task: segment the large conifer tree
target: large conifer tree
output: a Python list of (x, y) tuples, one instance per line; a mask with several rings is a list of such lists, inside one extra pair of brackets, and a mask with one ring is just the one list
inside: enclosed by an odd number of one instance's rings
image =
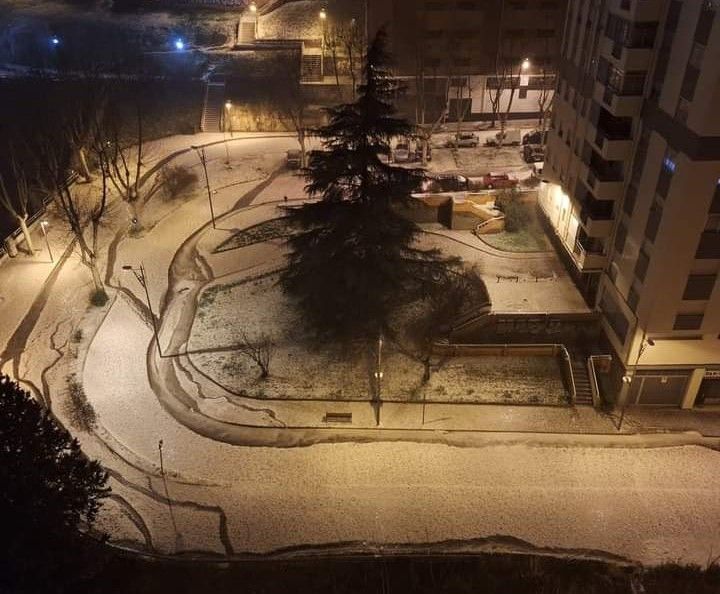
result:
[(96, 559), (96, 548), (78, 532), (91, 526), (99, 510), (102, 498), (108, 495), (107, 474), (96, 461), (91, 461), (83, 454), (77, 441), (55, 421), (51, 414), (6, 376), (0, 374), (0, 525), (2, 529), (3, 553), (0, 557), (0, 592), (60, 592), (68, 584), (79, 578)]
[(398, 88), (386, 69), (388, 58), (384, 49), (386, 35), (381, 30), (368, 49), (364, 70), (365, 84), (360, 87), (356, 102), (328, 109), (329, 123), (317, 131), (325, 150), (311, 153), (306, 173), (308, 194), (320, 199), (289, 210), (289, 221), (301, 231), (290, 239), (289, 266), (281, 278), (285, 289), (298, 300), (304, 313), (317, 330), (345, 338), (373, 337), (385, 329), (392, 314), (398, 307), (425, 295), (433, 288), (435, 279), (444, 273), (449, 263), (433, 250), (421, 250), (412, 246), (419, 227), (399, 214), (394, 206), (406, 200), (421, 180), (421, 170), (395, 167), (381, 161), (381, 155), (389, 155), (391, 138), (409, 135), (413, 130), (408, 122), (395, 116), (392, 99)]

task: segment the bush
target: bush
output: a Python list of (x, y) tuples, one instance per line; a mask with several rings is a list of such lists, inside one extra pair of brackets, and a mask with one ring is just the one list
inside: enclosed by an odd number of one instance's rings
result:
[(91, 294), (90, 299), (90, 303), (94, 306), (100, 307), (104, 306), (107, 302), (109, 298), (107, 294), (104, 290), (96, 290)]
[(165, 191), (165, 195), (167, 199), (172, 200), (177, 198), (185, 191), (189, 189), (197, 183), (198, 179), (197, 174), (192, 171), (187, 167), (182, 165), (177, 165), (173, 166), (167, 166), (162, 169), (160, 173), (160, 181)]
[(76, 428), (88, 432), (96, 428), (97, 422), (97, 417), (93, 407), (88, 401), (82, 385), (73, 374), (67, 380), (69, 397), (66, 405), (66, 409), (71, 425)]
[(513, 190), (512, 191), (503, 193), (495, 200), (495, 206), (505, 214), (505, 231), (513, 233), (522, 230), (531, 222), (532, 218), (529, 206), (521, 202), (518, 197), (517, 191)]

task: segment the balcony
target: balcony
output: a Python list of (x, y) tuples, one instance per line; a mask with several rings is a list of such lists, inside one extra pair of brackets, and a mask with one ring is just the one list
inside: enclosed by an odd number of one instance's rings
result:
[(577, 266), (581, 271), (598, 270), (602, 270), (607, 262), (607, 256), (599, 252), (591, 252), (586, 250), (579, 241), (576, 241), (572, 256)]
[(622, 44), (603, 36), (600, 45), (600, 54), (622, 71), (645, 71), (649, 68), (652, 57), (652, 48), (639, 48), (627, 47)]
[(593, 95), (593, 99), (598, 103), (604, 105), (611, 114), (621, 117), (629, 117), (639, 115), (642, 107), (643, 101), (642, 93), (635, 95), (627, 95), (619, 94), (616, 90), (611, 87), (606, 87), (603, 83), (596, 81)]
[(614, 177), (608, 177), (589, 166), (586, 180), (588, 186), (597, 199), (609, 201), (621, 199), (623, 191), (623, 181)]
[(605, 161), (623, 161), (631, 157), (633, 145), (632, 136), (632, 124), (630, 118), (621, 118), (613, 116), (607, 109), (600, 108), (595, 115), (592, 122), (588, 126), (587, 137), (594, 146), (595, 150)]
[[(583, 238), (588, 238), (591, 240), (608, 237), (611, 233), (613, 225), (613, 202), (597, 200), (588, 190), (582, 191), (583, 186), (579, 184), (578, 187), (580, 194), (578, 198), (581, 208), (579, 217), (584, 233)], [(583, 246), (590, 251), (588, 243)]]
[(610, 0), (608, 7), (610, 11), (614, 12), (631, 21), (658, 21), (661, 16), (664, 3), (662, 0)]

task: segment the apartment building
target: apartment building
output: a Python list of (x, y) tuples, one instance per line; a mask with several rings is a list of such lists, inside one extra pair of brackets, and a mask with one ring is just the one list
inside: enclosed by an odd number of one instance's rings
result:
[(563, 257), (589, 302), (597, 308), (614, 355), (608, 383), (619, 401), (631, 404), (668, 405), (687, 408), (720, 404), (720, 128), (720, 6), (717, 0), (575, 0), (569, 4), (562, 45), (559, 75), (545, 165), (547, 183), (542, 184), (539, 203)]
[[(499, 83), (508, 89), (512, 83), (516, 90), (511, 110), (516, 117), (535, 117), (538, 111), (538, 97), (547, 86), (554, 88), (554, 78), (567, 0), (367, 0), (369, 33), (371, 37), (380, 27), (385, 27), (396, 73), (407, 79), (410, 92), (414, 93), (414, 80), (422, 75), (425, 91), (446, 93), (443, 82), (452, 82), (450, 100), (462, 104), (449, 107), (449, 118), (453, 119), (461, 112), (466, 119), (487, 119), (491, 112), (491, 94)], [(525, 59), (530, 66), (520, 70)]]

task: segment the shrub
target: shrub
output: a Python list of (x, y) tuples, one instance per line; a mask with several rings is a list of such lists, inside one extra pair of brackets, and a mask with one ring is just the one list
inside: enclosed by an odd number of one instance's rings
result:
[(172, 200), (177, 198), (184, 192), (196, 184), (198, 180), (197, 174), (192, 171), (187, 167), (182, 165), (165, 166), (159, 174), (160, 176), (160, 182), (165, 191), (165, 195), (168, 200)]
[(505, 230), (509, 232), (518, 232), (527, 226), (531, 219), (528, 206), (516, 200), (512, 200), (506, 204), (504, 208), (505, 220)]
[(74, 375), (67, 378), (69, 397), (66, 406), (66, 411), (72, 426), (83, 431), (88, 432), (96, 428), (97, 423), (97, 417), (93, 407), (88, 401), (82, 385)]
[(83, 337), (83, 331), (80, 327), (73, 332), (72, 337), (72, 339), (71, 337), (72, 342), (77, 343), (81, 342)]
[(104, 306), (107, 302), (109, 298), (107, 294), (104, 290), (96, 290), (91, 294), (90, 299), (90, 303), (94, 306), (100, 307)]

